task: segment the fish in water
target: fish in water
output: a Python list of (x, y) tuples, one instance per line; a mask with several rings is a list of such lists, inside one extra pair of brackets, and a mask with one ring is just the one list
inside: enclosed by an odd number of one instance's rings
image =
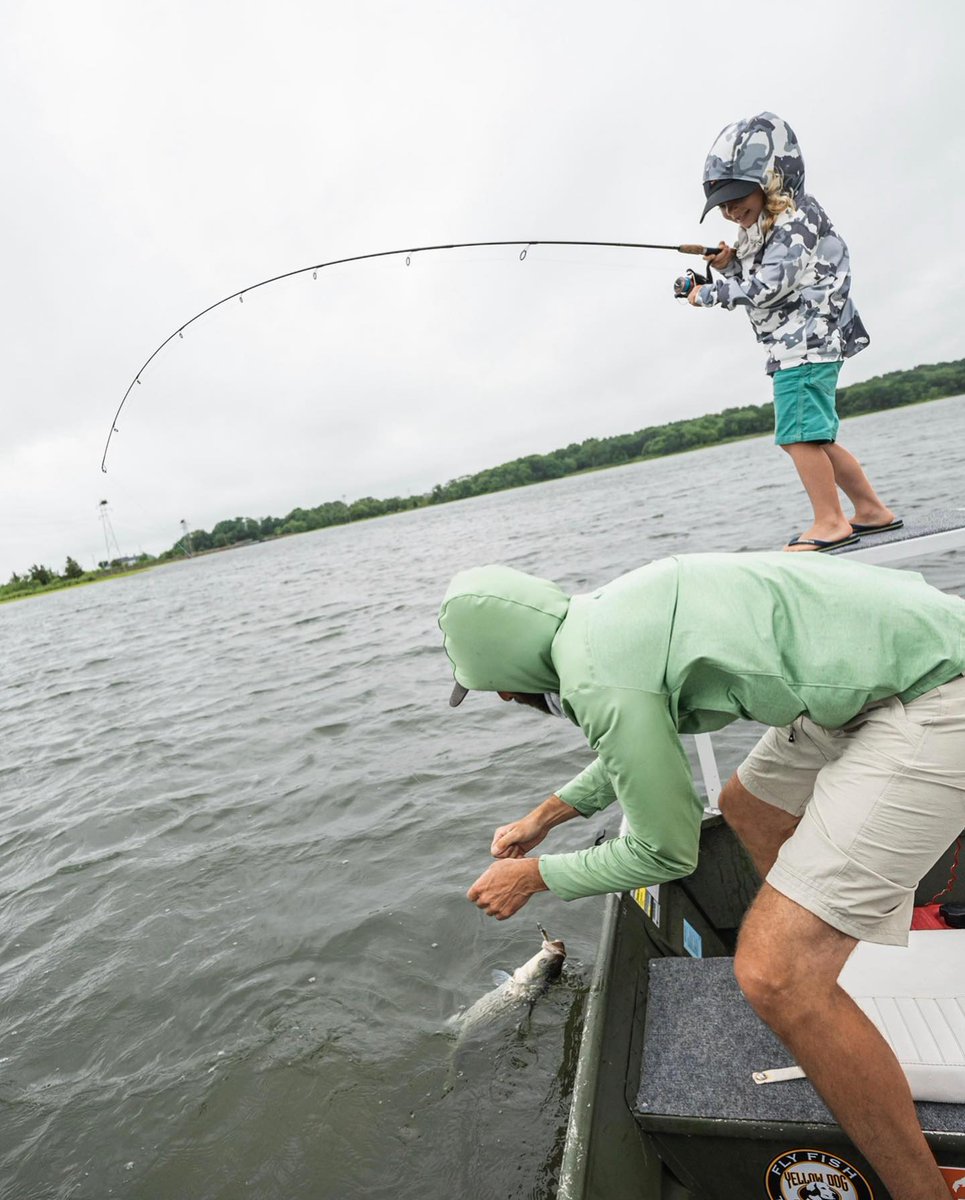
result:
[(511, 974), (504, 971), (493, 971), (495, 987), (466, 1010), (456, 1014), (449, 1022), (449, 1027), (458, 1031), (460, 1040), (488, 1025), (497, 1021), (506, 1013), (524, 1004), (531, 1006), (536, 1000), (561, 973), (566, 951), (563, 941), (550, 938), (542, 926), (538, 926), (542, 939), (541, 950)]

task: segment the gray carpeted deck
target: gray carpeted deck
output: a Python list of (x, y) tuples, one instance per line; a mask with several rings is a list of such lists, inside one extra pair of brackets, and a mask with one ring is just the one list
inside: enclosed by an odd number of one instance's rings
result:
[(844, 554), (864, 548), (908, 540), (965, 528), (965, 509), (939, 509), (907, 519), (902, 527), (896, 530), (875, 534), (861, 538), (857, 544), (831, 551), (832, 554)]
[[(793, 1065), (791, 1055), (751, 1009), (740, 992), (733, 975), (732, 958), (667, 958), (651, 961), (642, 1076), (637, 1102), (637, 1115), (728, 1119), (736, 1121), (834, 1124), (832, 1116), (806, 1079), (759, 1086), (752, 1081), (752, 1071)], [(917, 1106), (923, 1127), (928, 1131), (965, 1132), (965, 1105), (922, 1103)]]

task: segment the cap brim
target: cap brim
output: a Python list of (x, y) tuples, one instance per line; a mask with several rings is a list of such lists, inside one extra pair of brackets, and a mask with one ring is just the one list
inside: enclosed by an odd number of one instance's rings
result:
[(745, 197), (759, 188), (757, 183), (744, 180), (730, 180), (713, 187), (709, 194), (703, 211), (700, 218), (700, 223), (711, 210), (727, 202)]
[(457, 682), (454, 685), (449, 701), (450, 707), (458, 707), (469, 693), (469, 690)]

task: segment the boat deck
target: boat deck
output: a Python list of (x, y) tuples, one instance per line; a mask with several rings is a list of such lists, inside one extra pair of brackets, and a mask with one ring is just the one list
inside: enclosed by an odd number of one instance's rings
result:
[(864, 537), (856, 544), (827, 552), (833, 555), (850, 554), (870, 563), (881, 565), (906, 559), (961, 548), (965, 539), (965, 508), (935, 510), (906, 519), (904, 525), (899, 529)]
[[(807, 1079), (794, 1079), (762, 1086), (753, 1082), (752, 1072), (792, 1066), (794, 1061), (786, 1048), (757, 1016), (742, 995), (734, 978), (732, 958), (665, 958), (651, 961), (642, 1077), (634, 1110), (648, 1128), (679, 1128), (686, 1120), (718, 1121), (718, 1135), (731, 1125), (734, 1133), (747, 1136), (747, 1122), (769, 1125), (775, 1123), (835, 1127), (836, 1122)], [(965, 1124), (963, 1106), (955, 1104), (918, 1103), (917, 1108), (923, 1128), (931, 1132), (961, 1133)]]

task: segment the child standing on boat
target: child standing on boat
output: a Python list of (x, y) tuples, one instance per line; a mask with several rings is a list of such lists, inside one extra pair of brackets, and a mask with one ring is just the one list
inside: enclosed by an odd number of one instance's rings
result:
[[(849, 296), (851, 280), (848, 249), (817, 201), (804, 190), (804, 165), (797, 138), (788, 124), (771, 112), (728, 125), (716, 138), (704, 165), (705, 206), (701, 219), (714, 207), (740, 226), (734, 248), (724, 245), (707, 261), (724, 277), (691, 290), (688, 299), (693, 306), (745, 307), (757, 338), (770, 351), (766, 371), (773, 378), (776, 442), (790, 455), (810, 499), (814, 518), (811, 526), (788, 542), (787, 551), (825, 551), (856, 542), (857, 538), (899, 527), (902, 523), (878, 497), (856, 458), (836, 441), (839, 422), (835, 407), (836, 384), (842, 361), (866, 348), (870, 339)], [(838, 487), (852, 500), (855, 515), (849, 520), (841, 508)]]

